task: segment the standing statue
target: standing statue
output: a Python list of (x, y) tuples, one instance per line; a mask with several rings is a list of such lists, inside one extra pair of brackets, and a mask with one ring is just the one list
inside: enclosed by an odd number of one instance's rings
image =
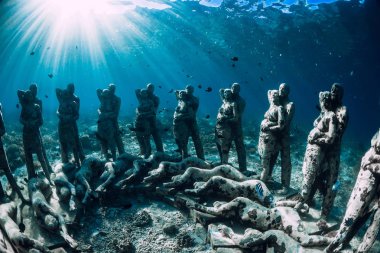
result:
[(188, 121), (188, 125), (189, 133), (193, 141), (197, 157), (204, 160), (204, 158), (205, 160), (203, 147), (197, 122), (196, 114), (198, 110), (199, 106), (199, 99), (193, 95), (194, 91), (194, 87), (190, 85), (187, 85), (185, 89), (188, 102), (189, 105), (192, 109), (192, 114), (190, 114), (190, 117)]
[(77, 166), (79, 167), (81, 162), (80, 159), (80, 153), (78, 149), (77, 139), (76, 137), (77, 131), (76, 122), (79, 117), (78, 104), (73, 100), (71, 98), (68, 91), (57, 88), (56, 91), (56, 95), (59, 103), (59, 107), (57, 111), (57, 115), (59, 119), (58, 127), (58, 131), (61, 153), (61, 159), (63, 163), (69, 163), (69, 151), (72, 150), (75, 160)]
[(155, 88), (153, 84), (149, 83), (148, 85), (147, 83), (146, 90), (147, 90), (149, 99), (151, 99), (154, 105), (154, 115), (150, 120), (150, 127), (152, 136), (156, 147), (156, 151), (159, 152), (164, 152), (162, 140), (160, 135), (159, 130), (157, 127), (157, 120), (156, 116), (159, 105), (160, 102), (159, 97), (154, 94), (154, 88)]
[(245, 109), (246, 103), (244, 99), (240, 96), (240, 84), (236, 83), (233, 83), (231, 87), (232, 96), (234, 101), (237, 105), (237, 121), (233, 122), (232, 125), (233, 125), (232, 129), (233, 133), (232, 134), (235, 145), (238, 160), (239, 168), (244, 173), (247, 169), (246, 152), (244, 142), (243, 128), (242, 121), (242, 117)]
[(284, 127), (279, 136), (279, 143), (280, 147), (279, 148), (281, 159), (281, 175), (282, 189), (277, 192), (280, 194), (287, 194), (290, 188), (291, 172), (292, 171), (290, 145), (290, 127), (295, 111), (295, 107), (294, 103), (289, 100), (290, 87), (286, 83), (282, 83), (279, 87), (279, 93), (280, 105), (284, 108), (285, 114), (284, 123)]
[(173, 122), (173, 132), (176, 143), (178, 145), (178, 149), (183, 159), (189, 156), (188, 151), (189, 129), (189, 123), (191, 123), (192, 116), (194, 113), (193, 108), (189, 104), (189, 100), (187, 97), (186, 91), (183, 90), (179, 91), (175, 91), (176, 99), (178, 100), (178, 104), (174, 113)]
[(150, 137), (152, 133), (151, 123), (155, 117), (155, 109), (153, 101), (149, 98), (147, 89), (136, 89), (135, 93), (139, 103), (138, 107), (136, 109), (136, 117), (134, 127), (130, 129), (136, 132), (136, 136), (140, 149), (140, 155), (144, 155), (144, 158), (148, 158), (151, 154), (151, 150)]
[(270, 106), (267, 112), (265, 113), (263, 121), (261, 122), (259, 140), (258, 148), (261, 159), (261, 162), (263, 170), (261, 176), (261, 180), (265, 182), (268, 180), (271, 175), (274, 166), (277, 158), (280, 146), (279, 142), (280, 136), (284, 128), (285, 120), (285, 112), (283, 108), (280, 103), (279, 92), (276, 90), (268, 90), (268, 98)]
[(111, 152), (111, 157), (116, 161), (116, 148), (118, 148), (119, 154), (124, 153), (124, 149), (121, 138), (120, 131), (118, 123), (118, 118), (120, 107), (120, 98), (115, 95), (115, 91), (116, 87), (114, 84), (110, 84), (108, 88), (103, 90), (97, 88), (97, 95), (100, 102), (100, 106), (98, 110), (99, 117), (98, 122), (98, 129), (97, 136), (100, 141), (103, 155), (109, 159), (108, 148)]
[(337, 132), (337, 119), (332, 109), (331, 92), (319, 92), (319, 99), (321, 110), (319, 117), (314, 122), (314, 127), (309, 134), (302, 170), (303, 174), (303, 183), (301, 189), (302, 202), (310, 203), (312, 200), (318, 188), (323, 192), (323, 182), (326, 177), (323, 163), (326, 156), (326, 152), (331, 148), (336, 138)]
[(233, 128), (233, 124), (239, 120), (239, 114), (238, 107), (237, 103), (233, 99), (233, 95), (231, 89), (220, 89), (219, 92), (221, 98), (223, 102), (218, 112), (215, 129), (216, 141), (217, 146), (221, 161), (221, 164), (228, 164), (229, 153), (231, 146), (232, 142), (235, 138)]
[[(41, 114), (42, 116), (43, 109), (42, 111), (43, 107), (42, 104), (42, 100), (37, 97), (38, 88), (36, 83), (32, 83), (29, 88), (29, 89), (31, 92), (33, 97), (33, 101), (34, 103), (39, 105), (40, 106)], [(38, 132), (39, 136), (42, 147), (42, 153), (44, 158), (47, 163), (48, 170), (52, 172), (52, 168), (49, 162), (47, 155), (46, 150), (43, 144), (42, 138), (39, 130)]]
[(335, 140), (330, 149), (327, 151), (324, 165), (327, 169), (326, 186), (326, 192), (324, 195), (324, 200), (322, 204), (321, 218), (321, 222), (324, 223), (328, 216), (331, 210), (336, 196), (337, 190), (333, 187), (337, 182), (338, 175), (339, 173), (340, 161), (341, 143), (343, 135), (348, 123), (348, 113), (346, 107), (342, 103), (344, 91), (342, 86), (336, 83), (332, 85), (331, 92), (332, 110), (335, 114), (337, 121), (336, 135)]
[(35, 170), (33, 162), (33, 153), (37, 154), (38, 159), (45, 174), (48, 180), (50, 180), (50, 175), (52, 171), (48, 165), (48, 162), (45, 158), (43, 151), (43, 146), (41, 137), (39, 129), (42, 126), (43, 122), (40, 105), (36, 104), (34, 98), (33, 94), (30, 90), (26, 91), (18, 90), (17, 94), (18, 94), (19, 101), (22, 107), (20, 118), (20, 121), (23, 126), (23, 143), (27, 170), (29, 179), (36, 176)]
[[(73, 83), (69, 83), (67, 86), (66, 90), (68, 93), (68, 99), (75, 102), (77, 106), (78, 110), (78, 116), (79, 114), (80, 104), (80, 100), (78, 96), (75, 95), (75, 87)], [(75, 131), (75, 141), (76, 149), (78, 150), (79, 156), (81, 163), (85, 158), (85, 157), (82, 145), (80, 141), (78, 127), (76, 121), (74, 125)]]
[(346, 246), (360, 229), (373, 214), (370, 226), (369, 226), (357, 251), (361, 253), (368, 252), (373, 245), (377, 237), (378, 232), (380, 228), (379, 188), (380, 162), (380, 129), (372, 139), (371, 146), (362, 159), (359, 173), (354, 187), (347, 205), (346, 212), (339, 229), (333, 241), (325, 250), (325, 252), (338, 252)]
[[(0, 103), (0, 170), (4, 171), (5, 174), (9, 183), (12, 188), (12, 190), (16, 192), (22, 201), (25, 203), (26, 201), (22, 194), (20, 189), (17, 184), (15, 179), (10, 169), (5, 150), (2, 141), (1, 137), (2, 138), (6, 132), (6, 131), (3, 119), (2, 110), (2, 106)], [(4, 203), (6, 199), (6, 194), (0, 182), (0, 203)]]

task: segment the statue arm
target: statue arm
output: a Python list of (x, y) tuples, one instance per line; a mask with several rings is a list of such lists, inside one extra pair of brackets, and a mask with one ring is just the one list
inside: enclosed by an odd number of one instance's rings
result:
[(290, 126), (290, 125), (295, 113), (295, 106), (293, 102), (289, 103), (289, 108), (287, 110), (287, 114), (285, 118), (285, 126)]
[(278, 117), (277, 124), (269, 127), (269, 131), (274, 132), (280, 131), (284, 128), (285, 122), (285, 112), (283, 107), (281, 106), (279, 106), (277, 111)]
[(219, 89), (219, 94), (222, 101), (224, 100), (224, 89)]
[(320, 138), (315, 139), (314, 142), (314, 143), (319, 145), (324, 144), (332, 144), (334, 141), (336, 136), (337, 128), (337, 120), (334, 114), (332, 112), (331, 115), (329, 117), (329, 121), (328, 132), (327, 132)]
[(231, 123), (237, 122), (240, 117), (240, 113), (238, 107), (236, 103), (233, 103), (233, 117), (229, 119), (228, 118), (228, 122), (233, 122)]

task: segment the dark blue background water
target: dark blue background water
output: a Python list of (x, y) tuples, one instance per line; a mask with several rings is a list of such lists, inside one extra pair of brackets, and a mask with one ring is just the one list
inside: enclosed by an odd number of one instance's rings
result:
[[(265, 7), (253, 1), (226, 1), (218, 8), (202, 6), (196, 1), (161, 1), (172, 8), (161, 10), (139, 7), (121, 14), (92, 14), (88, 16), (77, 13), (62, 21), (37, 0), (35, 4), (24, 5), (21, 1), (2, 0), (0, 4), (0, 100), (3, 105), (7, 122), (17, 120), (19, 115), (16, 92), (17, 88), (26, 89), (32, 81), (39, 84), (39, 95), (44, 101), (44, 119), (55, 119), (57, 104), (54, 91), (57, 86), (63, 88), (70, 82), (74, 82), (82, 103), (81, 116), (92, 116), (95, 125), (98, 103), (95, 88), (105, 88), (111, 81), (117, 85), (117, 93), (122, 99), (121, 118), (125, 123), (126, 115), (132, 115), (137, 102), (133, 91), (151, 82), (156, 85), (156, 92), (161, 98), (161, 107), (174, 108), (176, 101), (170, 90), (183, 88), (187, 84), (202, 85), (202, 89), (196, 88), (196, 93), (201, 99), (199, 118), (209, 114), (213, 120), (220, 103), (217, 89), (239, 82), (242, 86), (242, 96), (248, 101), (244, 120), (259, 122), (268, 106), (266, 91), (277, 87), (282, 81), (291, 85), (291, 99), (295, 101), (296, 107), (295, 125), (309, 129), (318, 112), (315, 107), (318, 102), (318, 91), (329, 89), (333, 82), (343, 83), (345, 90), (344, 101), (350, 112), (350, 121), (345, 140), (368, 144), (369, 139), (380, 126), (380, 30), (379, 1), (367, 1), (362, 4), (355, 1), (319, 5), (317, 10), (295, 5), (291, 6), (288, 13), (283, 13), (277, 6)], [(205, 92), (206, 87), (213, 87), (212, 93)], [(239, 59), (235, 62), (230, 59), (235, 56)], [(50, 79), (47, 74), (54, 74)]]

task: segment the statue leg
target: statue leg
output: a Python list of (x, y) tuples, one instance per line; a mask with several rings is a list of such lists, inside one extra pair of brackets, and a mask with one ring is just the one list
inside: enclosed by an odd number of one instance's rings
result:
[(162, 141), (161, 136), (157, 127), (157, 121), (156, 117), (154, 117), (150, 119), (150, 127), (152, 132), (152, 136), (156, 147), (156, 151), (160, 152), (164, 152), (163, 145)]
[(359, 246), (357, 252), (360, 253), (364, 253), (369, 251), (373, 245), (376, 240), (380, 225), (380, 209), (378, 208), (374, 214), (372, 220), (371, 224), (368, 228), (364, 236), (363, 235), (363, 240), (361, 244)]
[(83, 161), (85, 158), (85, 157), (82, 145), (80, 140), (78, 127), (76, 122), (75, 124), (74, 122), (74, 130), (75, 146), (78, 151), (80, 160), (82, 163)]
[(291, 164), (290, 147), (290, 139), (288, 134), (287, 134), (281, 138), (281, 178), (282, 186), (286, 188), (290, 188), (291, 172), (292, 168)]
[(246, 149), (245, 148), (243, 132), (242, 128), (241, 123), (240, 123), (236, 125), (234, 142), (235, 144), (237, 155), (239, 167), (240, 171), (246, 171), (247, 169)]
[(199, 130), (196, 119), (195, 121), (194, 119), (189, 125), (190, 134), (193, 141), (197, 157), (203, 160), (205, 160), (204, 152)]

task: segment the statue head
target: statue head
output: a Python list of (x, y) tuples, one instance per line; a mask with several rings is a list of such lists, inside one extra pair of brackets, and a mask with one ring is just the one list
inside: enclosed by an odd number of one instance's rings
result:
[(186, 95), (187, 95), (187, 91), (183, 90), (180, 90), (178, 94), (178, 96), (181, 100), (185, 99)]
[(331, 110), (331, 105), (332, 107), (331, 100), (331, 93), (328, 91), (324, 91), (319, 93), (319, 99), (320, 107), (324, 110)]
[(336, 104), (341, 104), (342, 102), (343, 97), (344, 93), (344, 89), (342, 85), (338, 83), (334, 83), (331, 88), (331, 98), (334, 102)]
[(75, 91), (75, 88), (74, 83), (69, 83), (67, 86), (66, 91), (67, 89), (68, 94), (73, 95)]
[(238, 95), (240, 92), (240, 84), (238, 83), (233, 83), (231, 87), (231, 89), (232, 93)]
[(187, 85), (185, 89), (187, 94), (190, 95), (192, 95), (194, 92), (194, 87), (191, 85)]
[(268, 99), (269, 103), (275, 105), (279, 105), (279, 91), (277, 90), (268, 90)]
[(37, 85), (36, 83), (32, 83), (29, 87), (29, 92), (30, 90), (34, 98), (35, 97), (37, 96), (37, 89), (38, 91)]
[(288, 97), (289, 93), (290, 93), (290, 89), (289, 85), (288, 85), (285, 83), (281, 83), (279, 87), (279, 96), (282, 97)]
[(149, 94), (153, 94), (154, 92), (154, 88), (155, 88), (153, 84), (152, 83), (148, 83), (150, 84), (147, 84), (146, 89), (147, 90)]
[(376, 153), (379, 154), (380, 154), (380, 129), (379, 129), (376, 134), (375, 134), (371, 140), (371, 147), (373, 147), (374, 148)]
[(116, 85), (112, 83), (110, 85), (109, 83), (108, 90), (110, 91), (111, 95), (114, 95), (116, 90)]
[(147, 89), (141, 89), (140, 92), (140, 96), (143, 98), (147, 98), (149, 94)]
[(28, 103), (29, 103), (33, 101), (35, 96), (34, 96), (32, 91), (31, 90), (27, 90), (24, 94), (24, 98), (23, 96), (25, 102)]
[(53, 216), (51, 214), (47, 214), (45, 217), (44, 221), (45, 225), (48, 230), (52, 230), (53, 231), (59, 229), (59, 223), (57, 219)]
[(232, 98), (232, 94), (233, 96), (232, 91), (231, 89), (225, 89), (223, 95), (224, 99), (227, 99), (225, 100), (230, 101)]

